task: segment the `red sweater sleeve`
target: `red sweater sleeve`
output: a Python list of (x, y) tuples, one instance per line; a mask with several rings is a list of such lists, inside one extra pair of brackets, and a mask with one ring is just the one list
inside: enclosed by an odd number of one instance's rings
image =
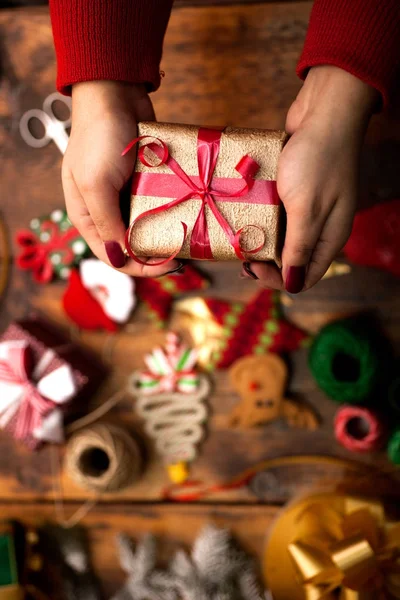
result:
[(50, 11), (58, 66), (57, 89), (63, 93), (70, 93), (70, 86), (76, 82), (104, 79), (146, 84), (150, 91), (157, 89), (160, 83), (159, 65), (161, 60), (163, 40), (169, 18), (173, 0), (50, 0)]
[(400, 74), (400, 0), (315, 0), (311, 15), (305, 46), (297, 67), (298, 75), (304, 79), (309, 69), (314, 66), (328, 64), (337, 66), (349, 72), (378, 90), (381, 94), (385, 105), (389, 103), (390, 97)]

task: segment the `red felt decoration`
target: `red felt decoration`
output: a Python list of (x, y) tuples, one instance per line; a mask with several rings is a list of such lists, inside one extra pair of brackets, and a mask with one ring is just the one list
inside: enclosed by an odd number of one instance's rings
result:
[(114, 333), (117, 329), (117, 324), (106, 315), (100, 303), (94, 298), (83, 284), (78, 271), (74, 269), (71, 273), (68, 287), (63, 297), (63, 302), (64, 310), (71, 320), (81, 328), (87, 330), (104, 329)]
[(400, 198), (383, 203), (361, 211), (356, 215), (351, 236), (344, 249), (344, 253), (350, 261), (360, 265), (375, 267), (388, 271), (394, 275), (400, 277)]

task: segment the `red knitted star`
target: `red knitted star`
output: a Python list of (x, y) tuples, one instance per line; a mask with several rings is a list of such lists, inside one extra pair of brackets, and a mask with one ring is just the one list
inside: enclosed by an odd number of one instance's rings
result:
[(213, 355), (210, 369), (216, 368), (225, 369), (232, 365), (234, 361), (243, 356), (271, 352), (284, 354), (296, 350), (308, 340), (307, 334), (284, 318), (280, 307), (279, 294), (271, 290), (263, 290), (247, 304), (228, 302), (206, 297), (205, 302), (219, 324), (223, 326), (224, 338), (221, 342), (220, 349)]

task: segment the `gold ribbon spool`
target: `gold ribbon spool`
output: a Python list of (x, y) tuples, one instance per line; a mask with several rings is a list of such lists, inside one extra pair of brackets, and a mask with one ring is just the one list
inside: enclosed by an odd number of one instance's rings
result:
[(275, 600), (381, 600), (400, 599), (400, 523), (391, 523), (387, 521), (384, 508), (380, 502), (333, 494), (321, 494), (308, 497), (287, 508), (275, 524), (269, 537), (264, 562), (264, 571), (268, 586)]

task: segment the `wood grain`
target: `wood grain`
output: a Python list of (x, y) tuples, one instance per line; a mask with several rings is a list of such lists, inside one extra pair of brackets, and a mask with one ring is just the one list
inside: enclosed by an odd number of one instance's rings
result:
[[(295, 65), (302, 47), (311, 5), (309, 1), (228, 7), (180, 8), (173, 13), (166, 39), (162, 68), (167, 72), (160, 90), (153, 98), (159, 120), (206, 124), (229, 124), (241, 126), (283, 128), (287, 111), (301, 85), (295, 75)], [(12, 238), (18, 228), (25, 227), (33, 217), (63, 205), (60, 177), (61, 156), (54, 144), (40, 150), (29, 149), (20, 138), (17, 125), (25, 109), (40, 107), (46, 95), (54, 91), (55, 65), (49, 21), (45, 8), (0, 12), (1, 59), (0, 106), (0, 160), (1, 208)], [(185, 508), (139, 504), (159, 500), (167, 479), (164, 470), (149, 447), (147, 467), (141, 482), (120, 495), (102, 497), (103, 504), (91, 513), (86, 522), (92, 527), (96, 564), (113, 586), (122, 580), (110, 542), (117, 529), (126, 529), (135, 535), (150, 528), (167, 537), (188, 543), (203, 521), (210, 516), (235, 528), (251, 550), (262, 552), (264, 533), (277, 510), (258, 506), (234, 506), (236, 502), (255, 503), (255, 496), (245, 489), (213, 497), (213, 501), (224, 500), (230, 505)], [(225, 372), (215, 376), (208, 436), (192, 471), (193, 477), (207, 482), (224, 481), (261, 460), (271, 457), (307, 453), (353, 458), (335, 443), (331, 425), (336, 407), (317, 388), (308, 371), (306, 350), (294, 354), (290, 391), (304, 397), (318, 410), (324, 423), (317, 432), (295, 431), (278, 424), (246, 432), (232, 431), (227, 425), (227, 416), (238, 399), (232, 392)], [(396, 349), (400, 348), (399, 282), (382, 272), (354, 267), (350, 275), (321, 282), (311, 292), (291, 299), (287, 311), (289, 318), (313, 333), (332, 319), (367, 309), (377, 313)], [(52, 515), (53, 480), (48, 449), (33, 455), (16, 446), (6, 435), (0, 435), (0, 502), (0, 510), (4, 516), (23, 513), (27, 519)], [(94, 407), (125, 385), (130, 372), (141, 365), (143, 353), (162, 340), (161, 334), (153, 329), (141, 309), (112, 343), (104, 333), (81, 334), (79, 341), (104, 355), (115, 370), (92, 403)], [(400, 119), (381, 115), (372, 121), (362, 171), (363, 199), (365, 204), (383, 200), (399, 192)], [(12, 318), (20, 318), (35, 308), (69, 329), (61, 308), (62, 285), (34, 286), (30, 276), (13, 269), (11, 284), (0, 310), (0, 327), (4, 327)], [(308, 485), (322, 484), (328, 489), (343, 478), (343, 469), (317, 468), (275, 470), (269, 479), (264, 501), (282, 503)], [(239, 264), (206, 265), (213, 280), (212, 295), (246, 300), (257, 291), (254, 282), (238, 280)], [(125, 423), (144, 438), (141, 425), (135, 419), (128, 395), (109, 417)], [(89, 496), (63, 476), (62, 483), (68, 511)], [(390, 468), (383, 453), (360, 458), (384, 471)], [(385, 477), (369, 481), (367, 486), (388, 492)]]

